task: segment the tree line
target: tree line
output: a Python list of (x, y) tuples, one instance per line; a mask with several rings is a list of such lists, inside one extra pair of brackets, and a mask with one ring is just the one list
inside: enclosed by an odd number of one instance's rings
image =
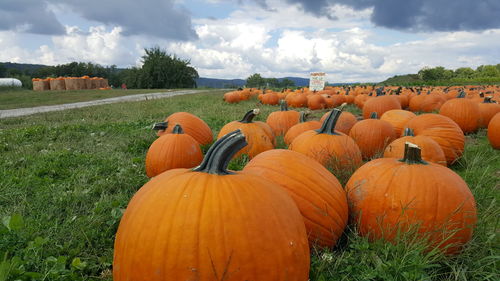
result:
[(246, 87), (253, 88), (259, 88), (263, 87), (270, 88), (285, 88), (294, 87), (295, 85), (294, 81), (291, 80), (286, 78), (279, 80), (276, 78), (265, 78), (260, 75), (261, 74), (256, 73), (249, 76), (246, 80)]
[(145, 50), (145, 55), (142, 56), (142, 66), (123, 69), (116, 68), (116, 65), (108, 66), (103, 66), (88, 62), (74, 62), (53, 66), (18, 68), (8, 68), (4, 64), (0, 64), (0, 78), (7, 77), (16, 78), (20, 80), (25, 88), (32, 88), (31, 78), (61, 77), (78, 77), (85, 76), (106, 78), (113, 87), (120, 87), (124, 84), (129, 88), (189, 88), (196, 87), (196, 80), (199, 76), (195, 68), (192, 67), (189, 60), (182, 59), (173, 54), (173, 55), (158, 47), (153, 47)]

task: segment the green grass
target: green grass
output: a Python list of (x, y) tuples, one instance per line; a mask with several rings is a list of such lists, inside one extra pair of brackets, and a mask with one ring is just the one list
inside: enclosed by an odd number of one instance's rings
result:
[[(261, 108), (261, 114), (256, 120), (264, 121), (269, 113), (278, 108), (259, 104), (254, 100), (229, 105), (222, 102), (222, 91), (141, 102), (114, 104), (0, 120), (0, 254), (0, 280), (111, 280), (114, 236), (123, 211), (131, 197), (147, 180), (144, 169), (144, 160), (147, 149), (156, 138), (150, 129), (152, 124), (177, 111), (187, 111), (197, 115), (208, 123), (216, 135), (220, 128), (229, 121), (240, 119), (249, 108)], [(435, 252), (424, 252), (424, 246), (407, 237), (405, 243), (395, 245), (381, 241), (371, 242), (357, 235), (354, 230), (348, 228), (335, 249), (328, 251), (315, 251), (312, 255), (311, 280), (499, 280), (498, 204), (500, 173), (500, 155), (490, 147), (482, 131), (468, 137), (465, 156), (453, 167), (468, 183), (477, 201), (479, 219), (474, 238), (462, 254), (456, 257), (444, 257)], [(239, 169), (245, 165), (247, 159), (237, 159), (230, 164), (231, 169)]]
[(7, 87), (9, 88), (0, 88), (0, 110), (22, 108), (70, 103), (89, 101), (129, 95), (170, 91), (163, 89), (135, 89), (123, 90), (119, 89), (105, 90), (89, 90), (67, 91), (46, 91), (38, 92), (24, 89)]

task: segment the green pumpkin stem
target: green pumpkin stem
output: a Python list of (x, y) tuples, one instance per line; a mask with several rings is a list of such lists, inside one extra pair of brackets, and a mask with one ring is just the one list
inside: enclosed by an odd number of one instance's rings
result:
[(242, 132), (238, 129), (225, 135), (214, 143), (207, 152), (202, 162), (199, 166), (194, 168), (193, 171), (198, 172), (202, 172), (210, 174), (221, 175), (227, 175), (235, 173), (226, 169), (230, 161), (236, 153), (248, 144)]
[(488, 97), (484, 97), (483, 103), (495, 103), (492, 101), (492, 97), (490, 96), (486, 96)]
[(465, 98), (466, 97), (466, 93), (462, 90), (457, 96), (457, 98)]
[(176, 124), (172, 132), (174, 134), (183, 134), (184, 132), (180, 124)]
[(303, 123), (307, 121), (307, 117), (309, 113), (310, 112), (302, 111), (300, 112), (299, 123)]
[(415, 136), (414, 133), (413, 129), (409, 128), (405, 128), (404, 132), (404, 136)]
[(320, 134), (339, 135), (334, 129), (339, 118), (345, 105), (345, 103), (343, 104), (337, 109), (338, 108), (333, 109), (323, 123), (321, 128), (315, 131)]
[(288, 111), (288, 106), (286, 101), (284, 100), (280, 100), (280, 111)]
[(243, 123), (252, 123), (253, 118), (258, 114), (259, 114), (260, 110), (258, 109), (253, 109), (249, 111), (244, 115), (244, 117), (238, 122)]
[(421, 148), (416, 145), (412, 143), (408, 142), (405, 143), (405, 148), (404, 155), (403, 159), (399, 160), (400, 161), (410, 165), (413, 164), (422, 164), (427, 165), (428, 163), (421, 159)]
[(162, 130), (166, 130), (168, 127), (168, 121), (164, 121), (166, 122), (159, 122), (154, 124), (152, 128), (152, 130), (158, 130), (156, 131)]
[(370, 115), (370, 119), (378, 119), (378, 115), (377, 112), (372, 112)]

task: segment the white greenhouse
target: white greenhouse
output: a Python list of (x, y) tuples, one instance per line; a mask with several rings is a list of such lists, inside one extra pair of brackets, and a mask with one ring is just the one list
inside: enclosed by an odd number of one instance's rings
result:
[(20, 80), (13, 78), (0, 78), (0, 87), (5, 86), (11, 86), (18, 87), (22, 87), (22, 82)]

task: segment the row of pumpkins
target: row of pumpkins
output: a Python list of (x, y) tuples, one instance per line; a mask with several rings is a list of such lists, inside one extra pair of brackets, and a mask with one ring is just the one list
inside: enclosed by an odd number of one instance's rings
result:
[[(440, 114), (425, 114), (413, 116), (404, 122), (385, 116), (407, 116), (401, 109), (386, 111), (379, 120), (375, 112), (371, 118), (360, 121), (341, 106), (325, 114), (322, 121), (298, 122), (305, 117), (295, 110), (287, 110), (286, 102), (282, 102), (282, 109), (270, 114), (266, 122), (254, 121), (259, 109), (249, 110), (241, 120), (228, 123), (219, 131), (218, 138), (203, 157), (199, 146), (212, 143), (212, 131), (204, 121), (190, 113), (178, 112), (170, 115), (165, 122), (154, 124), (159, 136), (149, 148), (146, 158), (147, 175), (152, 178), (134, 195), (125, 212), (116, 235), (113, 274), (115, 280), (308, 280), (310, 264), (310, 246), (333, 247), (343, 232), (350, 216), (361, 234), (370, 238), (394, 241), (400, 232), (412, 231), (429, 242), (429, 247), (438, 247), (448, 254), (456, 254), (471, 237), (476, 220), (475, 200), (464, 180), (445, 166), (457, 160), (463, 152), (465, 140), (463, 132), (453, 120)], [(489, 133), (494, 132), (493, 147), (500, 149), (500, 112), (489, 123)], [(227, 170), (229, 160), (246, 153), (250, 159), (242, 171)], [(334, 175), (350, 169), (355, 170), (344, 188)], [(290, 149), (274, 149), (275, 137), (283, 136)], [(385, 158), (372, 160), (363, 165), (362, 159), (378, 157), (382, 152)]]

